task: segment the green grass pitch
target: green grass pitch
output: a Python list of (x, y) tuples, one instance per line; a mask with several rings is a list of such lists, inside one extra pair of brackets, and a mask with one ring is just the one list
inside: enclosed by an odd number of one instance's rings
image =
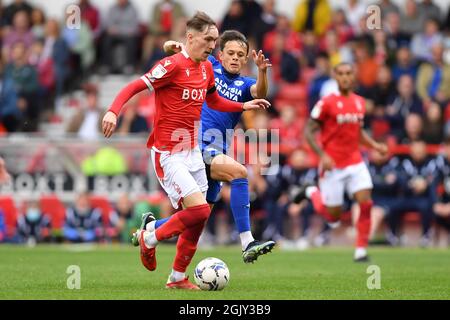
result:
[[(199, 249), (188, 271), (193, 282), (193, 268), (201, 259), (211, 256), (224, 260), (229, 266), (231, 278), (229, 285), (221, 292), (190, 292), (164, 289), (164, 285), (170, 270), (175, 250), (175, 246), (163, 245), (157, 248), (158, 269), (154, 272), (148, 272), (140, 263), (138, 249), (130, 246), (95, 246), (91, 247), (69, 246), (41, 246), (30, 248), (18, 246), (2, 245), (0, 249), (0, 299), (174, 299), (203, 300), (226, 299), (237, 300), (256, 299), (260, 300), (317, 299), (450, 299), (450, 254), (448, 249), (376, 248), (370, 250), (372, 262), (358, 265), (352, 261), (352, 248), (323, 248), (300, 252), (281, 251), (276, 247), (271, 254), (260, 257), (256, 263), (247, 265), (242, 262), (239, 247), (219, 247), (208, 250)], [(78, 265), (81, 271), (81, 288), (73, 290), (67, 289), (67, 279), (72, 275), (67, 273), (67, 268), (71, 265)], [(367, 289), (367, 280), (372, 274), (367, 272), (368, 265), (376, 265), (380, 267), (381, 277), (381, 289)]]

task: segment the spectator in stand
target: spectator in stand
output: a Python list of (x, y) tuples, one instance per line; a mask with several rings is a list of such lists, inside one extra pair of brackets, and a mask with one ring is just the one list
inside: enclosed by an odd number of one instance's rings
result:
[(381, 65), (379, 70), (376, 83), (372, 91), (372, 94), (367, 97), (374, 101), (375, 107), (380, 107), (385, 109), (386, 107), (392, 99), (392, 98), (396, 96), (396, 88), (395, 84), (392, 79), (392, 75), (391, 70), (387, 65)]
[(34, 36), (30, 29), (29, 16), (25, 11), (19, 11), (14, 15), (13, 25), (10, 31), (8, 31), (4, 37), (3, 42), (2, 52), (3, 60), (9, 63), (12, 58), (12, 49), (15, 44), (19, 42), (23, 43), (25, 46), (25, 50), (29, 50), (34, 42)]
[(379, 30), (374, 30), (374, 55), (376, 62), (380, 65), (387, 65), (392, 66), (393, 62), (395, 58), (395, 53), (397, 49), (397, 44), (393, 41), (389, 41), (386, 32), (381, 29)]
[(287, 51), (290, 54), (297, 57), (299, 56), (302, 48), (301, 38), (300, 35), (293, 30), (290, 25), (290, 22), (287, 16), (283, 15), (279, 15), (277, 21), (275, 29), (267, 33), (264, 38), (263, 43), (263, 51), (269, 54), (275, 49), (275, 43), (277, 38), (282, 37), (283, 39), (283, 50)]
[(420, 33), (424, 29), (426, 17), (425, 17), (424, 13), (419, 11), (418, 6), (416, 0), (406, 0), (405, 3), (404, 12), (401, 13), (400, 24), (401, 22), (401, 31), (405, 33), (414, 34)]
[(31, 30), (36, 40), (43, 40), (45, 36), (45, 29), (46, 19), (44, 10), (40, 8), (34, 8), (31, 15), (31, 26), (32, 24)]
[(396, 60), (392, 68), (393, 80), (397, 83), (402, 75), (408, 75), (412, 77), (413, 81), (415, 81), (417, 73), (417, 69), (418, 69), (417, 65), (413, 59), (409, 47), (404, 46), (399, 48), (396, 52)]
[(13, 83), (18, 96), (18, 100), (17, 105), (24, 115), (24, 120), (22, 128), (23, 131), (30, 132), (37, 131), (41, 109), (40, 102), (38, 98), (38, 94), (39, 86), (37, 70), (28, 63), (28, 58), (25, 44), (21, 42), (18, 42), (13, 45), (11, 52), (12, 56), (12, 62), (6, 66), (4, 75), (5, 81), (11, 80)]
[(102, 30), (101, 29), (100, 13), (98, 9), (93, 5), (92, 5), (90, 0), (80, 0), (78, 4), (81, 14), (81, 19), (86, 22), (89, 26), (95, 40), (97, 40), (100, 36)]
[(250, 37), (254, 39), (256, 48), (263, 48), (263, 40), (266, 34), (271, 31), (275, 29), (278, 19), (278, 14), (275, 9), (275, 0), (264, 0), (262, 8), (262, 12), (256, 17), (254, 22), (251, 26), (250, 33)]
[(401, 29), (401, 23), (400, 16), (397, 12), (392, 12), (387, 15), (383, 22), (383, 29), (387, 35), (387, 42), (389, 50), (395, 50), (403, 46), (409, 46), (411, 41), (412, 34), (408, 32)]
[(411, 44), (411, 49), (413, 56), (421, 62), (423, 61), (428, 62), (433, 60), (433, 54), (430, 49), (436, 45), (442, 43), (443, 38), (441, 33), (439, 31), (439, 24), (436, 20), (428, 19), (426, 21), (424, 31), (420, 33), (414, 34)]
[(423, 137), (426, 143), (431, 144), (439, 144), (443, 141), (444, 135), (444, 126), (442, 110), (439, 104), (435, 102), (431, 102), (426, 111), (426, 116), (424, 120), (424, 124)]
[(303, 38), (302, 49), (300, 57), (301, 65), (304, 66), (311, 68), (314, 68), (315, 64), (315, 60), (320, 51), (318, 40), (314, 33), (309, 31), (307, 31), (303, 34)]
[(50, 241), (51, 236), (50, 231), (51, 227), (49, 218), (41, 211), (38, 201), (28, 201), (25, 205), (25, 210), (23, 214), (19, 215), (17, 223), (17, 230), (22, 242), (27, 244), (33, 246), (37, 243)]
[(84, 140), (88, 140), (97, 139), (101, 131), (101, 122), (102, 118), (101, 116), (103, 112), (98, 105), (98, 91), (96, 86), (92, 84), (84, 84), (85, 101), (82, 106), (73, 117), (69, 123), (66, 131), (69, 133), (76, 133), (78, 137)]
[(267, 52), (267, 56), (269, 57), (272, 64), (272, 72), (268, 75), (269, 81), (269, 88), (271, 88), (268, 97), (270, 99), (274, 97), (279, 90), (280, 82), (285, 82), (294, 83), (298, 81), (300, 76), (300, 65), (298, 59), (285, 49), (285, 38), (281, 34), (277, 34), (274, 40), (273, 49), (271, 52)]
[(356, 77), (359, 83), (360, 87), (360, 94), (365, 96), (367, 92), (371, 90), (374, 86), (376, 82), (377, 76), (379, 70), (379, 66), (371, 53), (367, 44), (363, 42), (361, 42), (356, 45), (354, 55), (355, 53), (356, 67)]
[(61, 36), (65, 41), (71, 54), (72, 69), (71, 74), (72, 85), (77, 89), (79, 85), (89, 74), (90, 68), (94, 63), (96, 52), (95, 54), (94, 38), (93, 34), (89, 26), (85, 20), (81, 19), (79, 28), (72, 28), (65, 24), (62, 30)]
[[(148, 33), (144, 38), (142, 51), (143, 71), (144, 73), (150, 69), (155, 63), (166, 56), (163, 47), (164, 42), (168, 40), (170, 35), (174, 32), (180, 22), (182, 22), (184, 28), (186, 15), (182, 5), (176, 1), (172, 0), (162, 0), (155, 4), (151, 11), (148, 27)], [(169, 38), (178, 41), (179, 37), (178, 36), (174, 38)], [(184, 37), (184, 31), (182, 37)]]
[(344, 2), (345, 4), (343, 5), (341, 10), (346, 13), (346, 19), (351, 27), (353, 31), (357, 31), (359, 28), (360, 20), (364, 17), (366, 16), (366, 7), (363, 3), (358, 0), (349, 0)]
[(60, 27), (59, 22), (55, 19), (49, 19), (46, 24), (45, 33), (44, 46), (41, 58), (43, 60), (51, 59), (52, 61), (55, 80), (55, 94), (56, 98), (60, 97), (63, 94), (66, 82), (70, 72), (69, 65), (70, 54), (69, 49), (65, 41), (60, 35)]
[(345, 44), (353, 38), (354, 34), (353, 28), (348, 22), (345, 12), (343, 8), (336, 10), (332, 13), (332, 19), (331, 23), (328, 28), (328, 32), (332, 30), (336, 32), (339, 48)]
[[(445, 228), (450, 236), (450, 137), (448, 137), (444, 140), (443, 147), (443, 154), (439, 156), (436, 160), (438, 171), (435, 187), (433, 194), (435, 196), (433, 208), (434, 216), (436, 223), (441, 226)], [(449, 245), (450, 243), (450, 237), (449, 239)]]
[(100, 210), (91, 206), (88, 193), (82, 193), (78, 195), (74, 205), (66, 209), (66, 218), (63, 231), (65, 239), (69, 241), (78, 243), (83, 242), (92, 242), (97, 241), (103, 238), (102, 219)]
[(155, 4), (153, 8), (149, 25), (149, 31), (154, 35), (162, 35), (160, 34), (170, 35), (174, 26), (176, 21), (185, 17), (186, 15), (182, 5), (176, 1), (172, 0), (162, 0)]
[[(6, 130), (8, 132), (14, 132), (20, 129), (23, 116), (23, 110), (20, 108), (24, 106), (23, 104), (19, 105), (18, 102), (18, 97), (14, 82), (15, 81), (11, 78), (4, 77), (4, 66), (0, 60), (0, 122)], [(3, 162), (0, 158), (0, 175), (2, 174)], [(0, 177), (0, 183), (1, 181), (1, 175)]]
[(349, 47), (345, 45), (340, 45), (339, 43), (338, 36), (335, 30), (329, 30), (323, 38), (324, 40), (323, 46), (323, 50), (326, 51), (330, 59), (331, 67), (333, 67), (340, 63), (344, 61), (350, 61), (351, 57), (351, 51)]
[(297, 6), (295, 10), (294, 18), (292, 24), (294, 31), (299, 32), (312, 31), (315, 35), (319, 37), (323, 35), (326, 31), (331, 21), (331, 9), (328, 0), (301, 0)]
[[(392, 157), (389, 153), (384, 154), (384, 155), (375, 150), (371, 150), (370, 155), (370, 161), (368, 166), (372, 179), (374, 187), (373, 188), (372, 195), (374, 204), (371, 210), (371, 229), (369, 237), (370, 240), (374, 240), (377, 235), (378, 230), (382, 223), (390, 214), (391, 210), (395, 210), (401, 190), (401, 182), (398, 174), (399, 160), (396, 156)], [(387, 234), (387, 239), (392, 239), (388, 236)]]
[(38, 76), (39, 88), (38, 90), (39, 100), (42, 101), (42, 109), (53, 109), (54, 100), (53, 96), (55, 85), (55, 74), (54, 65), (52, 57), (46, 56), (44, 54), (44, 45), (43, 40), (36, 40), (29, 52), (29, 56), (28, 60), (30, 65), (36, 69)]
[(114, 229), (114, 233), (110, 233), (110, 237), (115, 238), (123, 243), (129, 243), (132, 232), (134, 225), (134, 220), (133, 222), (134, 214), (134, 209), (133, 211), (134, 204), (127, 194), (122, 194), (119, 198), (115, 207), (115, 211), (113, 213), (110, 218), (110, 224)]
[(433, 0), (422, 0), (418, 7), (418, 11), (422, 13), (425, 17), (425, 19), (433, 19), (437, 21), (439, 24), (442, 20), (441, 15), (441, 10), (434, 2), (433, 4)]
[(422, 236), (420, 240), (420, 246), (427, 247), (431, 244), (431, 237), (430, 230), (433, 218), (433, 213), (432, 209), (434, 196), (433, 195), (434, 191), (433, 186), (435, 182), (436, 174), (436, 164), (435, 159), (428, 157), (426, 143), (422, 140), (416, 140), (411, 143), (410, 148), (410, 153), (409, 157), (403, 160), (400, 165), (400, 178), (402, 182), (402, 189), (403, 197), (400, 198), (398, 206), (395, 211), (391, 212), (389, 220), (390, 227), (394, 242), (398, 243), (398, 231), (402, 215), (407, 212), (417, 212), (420, 214), (422, 227)]
[(13, 2), (4, 9), (3, 16), (4, 21), (7, 26), (11, 26), (13, 23), (14, 18), (17, 12), (22, 11), (23, 11), (27, 14), (28, 18), (28, 20), (31, 16), (31, 15), (33, 8), (27, 1), (21, 0), (14, 0)]
[(246, 20), (245, 11), (244, 13), (243, 3), (239, 0), (234, 0), (230, 2), (230, 6), (220, 26), (220, 32), (222, 33), (227, 30), (236, 30), (240, 32), (246, 36), (248, 36), (250, 32), (249, 26)]
[(392, 133), (400, 140), (402, 135), (403, 129), (405, 126), (405, 119), (412, 113), (418, 114), (420, 118), (424, 113), (422, 101), (414, 91), (414, 79), (409, 75), (404, 74), (398, 80), (397, 88), (398, 94), (392, 97), (389, 101), (385, 111), (385, 116), (389, 122)]
[(404, 130), (398, 141), (401, 144), (409, 144), (419, 140), (423, 140), (423, 120), (421, 116), (417, 113), (411, 113), (406, 116)]
[(253, 27), (257, 22), (263, 11), (263, 7), (259, 2), (261, 1), (253, 0), (240, 0), (242, 4), (245, 20), (247, 24), (247, 28), (246, 28), (249, 32), (248, 37), (251, 37), (251, 32)]
[[(110, 71), (109, 67), (121, 68), (121, 70), (113, 70), (116, 71), (120, 71), (126, 74), (131, 74), (134, 70), (134, 65), (137, 55), (139, 28), (139, 20), (136, 8), (134, 6), (129, 0), (117, 0), (117, 3), (110, 8), (107, 15), (106, 28), (103, 41), (102, 54), (102, 73), (107, 73)], [(125, 61), (120, 63), (115, 59), (116, 55), (115, 53), (118, 45), (125, 49)]]
[(324, 83), (330, 79), (330, 74), (331, 70), (330, 65), (328, 54), (324, 52), (322, 52), (317, 55), (315, 62), (315, 74), (312, 80), (309, 84), (308, 93), (308, 110), (312, 110), (313, 107), (317, 102), (320, 98), (320, 93)]
[(397, 5), (395, 4), (390, 0), (379, 0), (379, 3), (377, 4), (380, 8), (381, 10), (381, 16), (383, 17), (388, 15), (393, 12), (395, 13), (399, 13), (400, 11)]
[(137, 96), (136, 96), (128, 102), (126, 109), (122, 116), (118, 118), (117, 129), (117, 133), (121, 135), (136, 134), (149, 134), (149, 128), (146, 119), (138, 113), (138, 105)]
[(450, 99), (450, 65), (444, 62), (443, 57), (443, 50), (444, 48), (442, 43), (436, 43), (431, 48), (432, 60), (428, 63), (424, 63), (419, 67), (416, 84), (418, 93), (427, 106), (433, 99), (440, 103), (444, 103)]

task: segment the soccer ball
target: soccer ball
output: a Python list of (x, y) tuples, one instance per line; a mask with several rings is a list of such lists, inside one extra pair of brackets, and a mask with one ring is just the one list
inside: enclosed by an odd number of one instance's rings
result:
[(221, 260), (213, 257), (209, 257), (204, 259), (198, 263), (194, 271), (194, 278), (196, 283), (202, 290), (206, 290), (211, 291), (221, 290), (228, 284), (230, 277), (229, 270), (226, 264)]

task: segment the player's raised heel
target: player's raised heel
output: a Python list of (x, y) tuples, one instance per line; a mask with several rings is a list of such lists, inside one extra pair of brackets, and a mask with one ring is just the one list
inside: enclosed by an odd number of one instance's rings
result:
[(178, 281), (174, 282), (170, 282), (170, 276), (167, 283), (165, 287), (168, 289), (175, 289), (194, 290), (200, 290), (200, 288), (196, 285), (192, 283), (187, 279), (190, 277), (186, 277), (185, 279)]
[(139, 239), (140, 231), (142, 230), (146, 230), (146, 227), (147, 223), (148, 223), (155, 220), (154, 214), (151, 212), (146, 212), (148, 213), (143, 213), (141, 219), (141, 224), (139, 228), (136, 232), (133, 233), (131, 240), (133, 246), (139, 246)]
[(275, 242), (273, 241), (267, 241), (262, 243), (256, 240), (253, 240), (247, 247), (243, 252), (242, 256), (243, 258), (244, 263), (254, 263), (260, 255), (262, 255), (271, 252), (274, 246), (275, 246)]

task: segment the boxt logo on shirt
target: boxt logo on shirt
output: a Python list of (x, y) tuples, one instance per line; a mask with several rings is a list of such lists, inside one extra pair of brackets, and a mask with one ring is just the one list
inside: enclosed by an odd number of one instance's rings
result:
[(188, 100), (189, 99), (201, 101), (203, 102), (206, 96), (207, 90), (205, 89), (183, 89), (182, 95), (182, 99), (184, 100)]

